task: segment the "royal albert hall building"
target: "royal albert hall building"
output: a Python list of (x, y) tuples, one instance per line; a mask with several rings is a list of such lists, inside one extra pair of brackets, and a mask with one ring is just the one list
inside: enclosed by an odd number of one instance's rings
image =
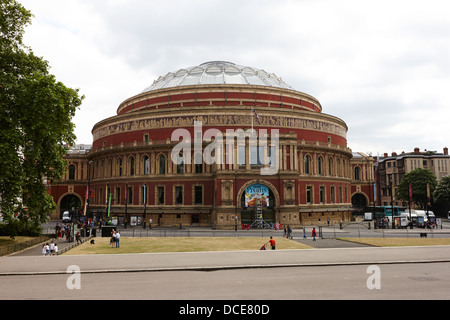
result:
[[(205, 226), (220, 229), (259, 227), (278, 223), (295, 227), (320, 223), (348, 221), (352, 213), (352, 196), (358, 194), (367, 205), (371, 201), (370, 188), (373, 175), (370, 161), (357, 164), (359, 182), (354, 181), (355, 168), (351, 166), (352, 152), (347, 146), (347, 126), (344, 121), (334, 116), (323, 113), (321, 103), (312, 96), (294, 89), (277, 76), (262, 70), (223, 61), (214, 61), (172, 72), (160, 77), (140, 93), (123, 101), (117, 108), (117, 115), (99, 122), (92, 128), (93, 140), (91, 149), (81, 153), (67, 153), (68, 170), (64, 181), (49, 187), (61, 212), (69, 195), (78, 199), (80, 210), (91, 216), (109, 219), (120, 225), (175, 226)], [(88, 187), (90, 191), (89, 203), (85, 201)]]

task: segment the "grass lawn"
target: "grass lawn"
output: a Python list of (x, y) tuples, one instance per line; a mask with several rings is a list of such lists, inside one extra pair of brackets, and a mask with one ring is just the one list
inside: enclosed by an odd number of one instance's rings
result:
[[(88, 241), (64, 253), (66, 255), (108, 254), (129, 253), (149, 253), (172, 252), (188, 252), (211, 251), (227, 251), (250, 250), (259, 250), (263, 244), (267, 242), (270, 238), (230, 237), (167, 237), (133, 238), (121, 237), (120, 242), (120, 248), (112, 248), (109, 244), (109, 237), (99, 237), (95, 238), (95, 244), (91, 245)], [(276, 249), (311, 249), (311, 247), (302, 244), (285, 238), (275, 238), (276, 242)]]
[(379, 247), (402, 246), (422, 246), (445, 245), (450, 245), (450, 238), (339, 238), (340, 240), (344, 240), (354, 242), (375, 246)]
[(0, 246), (15, 244), (28, 241), (33, 239), (36, 237), (20, 236), (16, 236), (15, 239), (12, 239), (8, 236), (0, 236)]

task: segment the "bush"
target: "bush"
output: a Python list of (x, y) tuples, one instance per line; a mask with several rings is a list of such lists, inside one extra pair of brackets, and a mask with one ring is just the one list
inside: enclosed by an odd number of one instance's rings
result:
[(41, 235), (42, 229), (39, 224), (30, 224), (23, 221), (16, 220), (12, 222), (0, 224), (0, 236), (10, 236), (12, 239), (16, 236), (33, 236), (33, 237)]

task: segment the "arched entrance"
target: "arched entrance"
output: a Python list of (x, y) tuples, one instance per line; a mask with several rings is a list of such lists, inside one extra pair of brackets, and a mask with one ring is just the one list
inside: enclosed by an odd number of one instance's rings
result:
[(364, 212), (368, 204), (367, 199), (364, 194), (359, 193), (357, 193), (352, 196), (352, 206), (359, 211)]
[(266, 183), (257, 181), (259, 182), (250, 182), (243, 186), (240, 191), (240, 204), (241, 222), (244, 226), (260, 228), (271, 226), (276, 222), (276, 211), (277, 195)]
[(61, 198), (59, 205), (60, 210), (59, 214), (59, 218), (62, 219), (62, 216), (63, 212), (68, 211), (72, 213), (78, 212), (81, 208), (81, 199), (78, 195), (74, 194), (67, 194)]

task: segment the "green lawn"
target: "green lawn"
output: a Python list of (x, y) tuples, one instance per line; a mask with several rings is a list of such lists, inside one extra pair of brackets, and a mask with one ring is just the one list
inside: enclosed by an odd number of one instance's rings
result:
[[(88, 241), (64, 253), (66, 255), (108, 254), (129, 253), (149, 253), (172, 252), (188, 252), (211, 251), (227, 251), (250, 250), (259, 250), (263, 244), (267, 242), (270, 238), (236, 237), (168, 237), (132, 238), (122, 237), (120, 241), (120, 248), (114, 248), (109, 245), (109, 237), (95, 238), (95, 244), (93, 245)], [(275, 238), (276, 242), (276, 249), (310, 249), (310, 247), (285, 238)]]

